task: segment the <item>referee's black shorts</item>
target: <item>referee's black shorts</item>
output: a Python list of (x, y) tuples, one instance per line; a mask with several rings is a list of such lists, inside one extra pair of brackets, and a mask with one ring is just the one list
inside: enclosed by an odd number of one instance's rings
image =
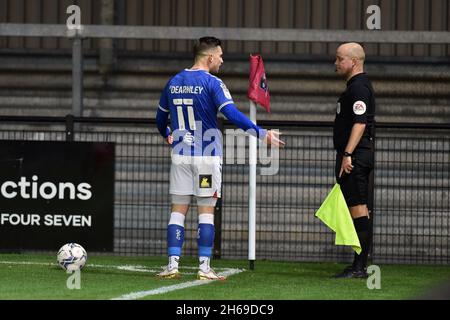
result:
[(374, 166), (374, 152), (370, 149), (357, 149), (353, 151), (352, 162), (353, 168), (350, 174), (343, 172), (341, 178), (339, 178), (339, 174), (342, 162), (343, 154), (339, 153), (336, 154), (336, 162), (335, 173), (337, 182), (339, 183), (346, 202), (349, 207), (366, 204), (368, 203), (368, 194), (369, 176)]

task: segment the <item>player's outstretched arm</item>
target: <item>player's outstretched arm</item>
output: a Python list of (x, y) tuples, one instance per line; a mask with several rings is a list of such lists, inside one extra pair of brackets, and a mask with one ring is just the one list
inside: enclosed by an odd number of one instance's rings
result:
[(263, 140), (266, 144), (275, 146), (276, 147), (283, 147), (286, 143), (279, 138), (280, 132), (273, 130), (266, 130), (262, 129), (256, 125), (252, 122), (232, 104), (229, 104), (222, 108), (221, 111), (225, 116), (229, 120), (237, 126), (245, 131), (250, 133), (254, 132), (257, 137)]

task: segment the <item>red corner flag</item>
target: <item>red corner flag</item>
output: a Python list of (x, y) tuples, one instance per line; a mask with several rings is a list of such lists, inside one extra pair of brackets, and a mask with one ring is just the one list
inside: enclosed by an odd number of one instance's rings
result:
[(248, 98), (264, 107), (266, 111), (270, 113), (270, 97), (263, 61), (261, 55), (250, 55), (250, 74), (248, 92)]

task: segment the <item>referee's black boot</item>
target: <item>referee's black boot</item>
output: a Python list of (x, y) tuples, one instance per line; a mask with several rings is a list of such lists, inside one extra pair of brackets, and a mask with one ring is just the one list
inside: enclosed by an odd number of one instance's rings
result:
[(364, 279), (368, 278), (368, 275), (365, 269), (356, 269), (352, 267), (347, 267), (340, 273), (335, 275), (334, 278), (342, 279), (359, 278)]

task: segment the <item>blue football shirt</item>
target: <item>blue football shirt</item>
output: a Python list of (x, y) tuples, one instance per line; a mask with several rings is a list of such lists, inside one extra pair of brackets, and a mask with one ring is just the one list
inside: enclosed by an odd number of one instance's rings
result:
[(189, 155), (209, 155), (213, 156), (217, 155), (222, 156), (222, 147), (221, 134), (217, 124), (217, 115), (221, 108), (234, 103), (229, 91), (223, 82), (218, 78), (203, 70), (195, 70), (185, 69), (170, 79), (162, 93), (159, 104), (160, 110), (170, 113), (171, 125), (171, 133), (174, 138), (174, 142), (172, 146), (176, 154)]

